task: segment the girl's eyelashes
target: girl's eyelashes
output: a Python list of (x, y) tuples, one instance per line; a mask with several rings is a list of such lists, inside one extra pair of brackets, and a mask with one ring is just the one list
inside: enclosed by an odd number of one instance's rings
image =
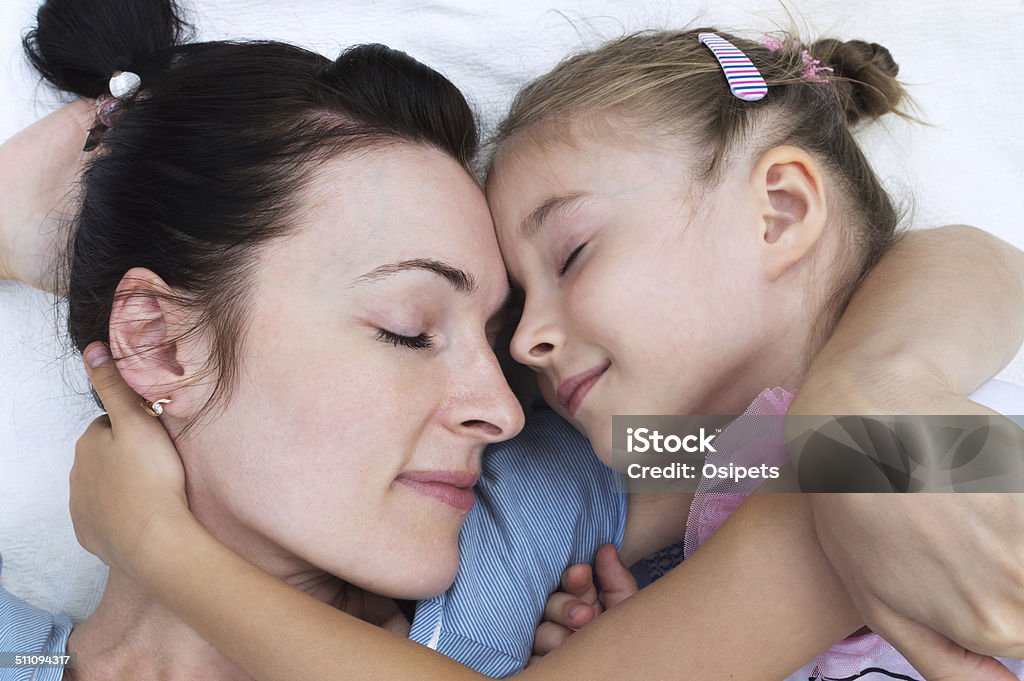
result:
[(587, 243), (583, 243), (571, 252), (562, 265), (559, 271), (559, 276), (563, 276), (568, 270), (581, 253)]
[(416, 336), (406, 336), (389, 331), (385, 329), (378, 329), (377, 340), (391, 344), (396, 347), (401, 346), (412, 349), (419, 350), (431, 349), (433, 346), (433, 336), (423, 333)]

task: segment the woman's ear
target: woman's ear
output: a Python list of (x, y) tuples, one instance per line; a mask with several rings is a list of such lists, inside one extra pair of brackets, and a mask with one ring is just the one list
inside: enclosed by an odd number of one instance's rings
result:
[(768, 279), (774, 281), (812, 251), (824, 232), (828, 214), (824, 176), (818, 163), (802, 149), (790, 146), (779, 146), (768, 150), (758, 159), (750, 176), (750, 181), (761, 222), (764, 272)]
[(118, 369), (128, 385), (146, 400), (170, 399), (171, 403), (164, 406), (164, 413), (177, 418), (190, 418), (199, 404), (201, 388), (194, 381), (202, 369), (200, 358), (205, 356), (203, 349), (190, 347), (202, 343), (201, 334), (190, 333), (192, 316), (184, 306), (177, 302), (174, 292), (161, 278), (147, 268), (133, 268), (123, 276), (115, 292), (109, 323), (110, 348)]

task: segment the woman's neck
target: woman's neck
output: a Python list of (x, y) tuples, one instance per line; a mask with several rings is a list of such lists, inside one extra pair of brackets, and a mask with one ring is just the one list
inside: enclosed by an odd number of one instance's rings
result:
[(76, 667), (73, 673), (64, 675), (74, 681), (89, 681), (101, 679), (161, 678), (169, 681), (201, 678), (228, 681), (251, 679), (244, 672), (208, 644), (197, 634), (146, 593), (124, 574), (112, 570), (100, 604), (91, 616), (72, 630), (68, 645), (68, 651), (75, 654)]
[[(207, 681), (247, 681), (252, 678), (241, 668), (222, 654), (126, 575), (112, 570), (100, 604), (91, 616), (72, 630), (67, 649), (76, 655), (76, 670), (64, 674), (68, 681), (86, 681), (148, 678), (169, 681), (203, 679)], [(346, 586), (342, 580), (316, 569), (295, 569), (285, 573), (274, 569), (260, 560), (253, 561), (287, 583), (317, 599), (340, 608), (345, 600)]]

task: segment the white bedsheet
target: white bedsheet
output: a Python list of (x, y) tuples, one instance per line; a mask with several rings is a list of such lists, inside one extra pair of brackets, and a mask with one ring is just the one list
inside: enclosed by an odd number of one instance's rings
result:
[[(1024, 96), (1018, 75), (1024, 65), (1024, 5), (1018, 0), (987, 0), (982, 4), (911, 0), (907, 2), (826, 0), (788, 4), (817, 33), (876, 41), (890, 48), (925, 117), (936, 127), (928, 128), (893, 120), (866, 130), (860, 135), (877, 169), (899, 196), (916, 196), (916, 226), (965, 223), (979, 225), (1024, 248), (1024, 140), (1019, 127)], [(486, 125), (493, 124), (518, 86), (579, 45), (645, 27), (681, 26), (698, 18), (699, 23), (762, 32), (785, 20), (777, 0), (742, 2), (563, 0), (521, 0), (515, 3), (468, 0), (297, 0), (193, 0), (194, 16), (204, 38), (251, 37), (284, 39), (335, 54), (342, 45), (381, 41), (403, 49), (447, 74), (481, 111)], [(3, 585), (39, 605), (80, 618), (93, 608), (104, 573), (101, 565), (77, 546), (66, 512), (67, 478), (75, 439), (93, 413), (77, 357), (65, 362), (50, 298), (12, 283), (0, 283), (0, 551), (4, 556)], [(20, 51), (19, 36), (32, 22), (36, 0), (0, 0), (0, 140), (49, 111), (55, 99), (30, 76)], [(1024, 352), (999, 377), (1024, 385)]]

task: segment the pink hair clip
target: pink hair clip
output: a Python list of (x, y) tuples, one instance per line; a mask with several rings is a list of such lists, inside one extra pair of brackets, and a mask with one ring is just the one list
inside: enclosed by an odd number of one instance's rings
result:
[(745, 54), (729, 42), (714, 33), (699, 33), (698, 37), (699, 41), (710, 49), (718, 61), (724, 73), (731, 91), (733, 95), (745, 101), (757, 101), (765, 97), (768, 87), (761, 74)]

